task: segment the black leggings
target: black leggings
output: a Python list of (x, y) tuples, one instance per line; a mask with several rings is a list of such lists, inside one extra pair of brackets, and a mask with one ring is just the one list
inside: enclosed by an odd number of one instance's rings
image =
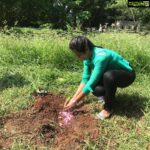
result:
[(130, 72), (123, 70), (110, 70), (106, 72), (103, 75), (102, 79), (98, 82), (94, 88), (93, 93), (94, 95), (98, 97), (100, 96), (104, 96), (105, 101), (104, 108), (104, 109), (111, 110), (112, 108), (113, 103), (115, 96), (115, 92), (116, 94), (117, 87), (119, 87), (123, 88), (128, 86), (133, 83), (133, 80), (134, 82), (136, 76), (134, 71)]

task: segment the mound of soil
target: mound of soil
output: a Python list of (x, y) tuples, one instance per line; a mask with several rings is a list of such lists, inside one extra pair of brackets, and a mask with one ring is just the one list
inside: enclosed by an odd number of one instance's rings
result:
[(0, 119), (0, 148), (10, 148), (12, 145), (14, 139), (22, 139), (26, 141), (26, 144), (31, 144), (37, 147), (48, 147), (55, 148), (59, 150), (81, 149), (86, 139), (90, 137), (91, 140), (97, 140), (100, 135), (99, 127), (99, 122), (92, 115), (90, 106), (87, 104), (82, 105), (74, 111), (74, 116), (69, 125), (62, 129), (59, 125), (58, 115), (60, 111), (62, 111), (63, 106), (65, 99), (60, 96), (49, 93), (45, 96), (35, 96), (35, 103), (27, 109), (19, 112), (10, 114)]

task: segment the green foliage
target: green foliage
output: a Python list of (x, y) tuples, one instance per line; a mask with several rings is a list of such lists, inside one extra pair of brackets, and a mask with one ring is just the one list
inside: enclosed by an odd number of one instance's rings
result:
[(33, 0), (0, 0), (0, 11), (1, 9), (0, 18), (0, 26), (27, 26), (38, 27), (59, 28), (67, 30), (69, 26), (72, 28), (84, 29), (84, 27), (98, 27), (100, 23), (103, 24), (107, 22), (111, 23), (117, 20), (134, 20), (139, 21), (149, 29), (150, 27), (148, 26), (150, 18), (150, 9), (140, 8), (127, 8), (127, 0), (101, 0), (103, 1), (95, 0), (88, 0), (90, 1), (82, 0), (55, 0), (57, 1), (51, 0), (43, 0), (39, 1)]
[[(31, 26), (38, 27), (43, 24), (47, 23), (51, 23), (52, 27), (55, 28), (61, 28), (66, 29), (67, 24), (68, 24), (73, 27), (76, 27), (79, 23), (79, 27), (86, 23), (87, 25), (87, 22), (89, 26), (94, 25), (98, 25), (105, 11), (105, 7), (107, 4), (107, 2), (111, 2), (111, 0), (99, 1), (95, 0), (97, 1), (73, 0), (60, 0), (62, 1), (56, 0), (57, 1), (51, 0), (44, 0), (40, 1), (32, 0), (9, 0), (11, 1), (5, 0), (7, 1), (4, 0), (0, 1), (0, 8), (1, 12), (0, 17), (0, 24), (1, 26), (5, 26), (6, 24), (10, 26), (16, 25), (17, 21), (17, 25), (26, 26)], [(95, 18), (94, 20), (92, 19)], [(96, 22), (93, 21), (95, 20)], [(92, 25), (91, 23), (92, 20)]]
[(126, 20), (137, 21), (147, 28), (149, 31), (150, 27), (150, 9), (146, 8), (132, 8), (127, 6), (127, 2), (129, 1), (125, 0), (117, 0), (116, 3), (109, 5), (108, 4), (108, 9), (112, 9), (111, 10), (110, 12), (114, 12), (113, 17), (109, 12), (108, 16), (109, 15), (116, 20)]

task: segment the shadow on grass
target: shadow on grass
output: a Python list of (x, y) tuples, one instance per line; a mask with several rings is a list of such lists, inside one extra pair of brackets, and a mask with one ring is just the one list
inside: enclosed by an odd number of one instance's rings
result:
[(4, 74), (0, 79), (0, 90), (5, 90), (3, 89), (14, 87), (14, 86), (17, 87), (21, 87), (25, 85), (29, 84), (29, 80), (28, 82), (23, 76), (18, 73), (14, 74)]
[(143, 110), (145, 109), (146, 105), (146, 104), (148, 101), (147, 97), (141, 96), (137, 93), (136, 93), (131, 95), (127, 94), (118, 94), (116, 97), (115, 104), (114, 102), (114, 107), (115, 115), (123, 116), (127, 116), (128, 118), (132, 118), (139, 119), (144, 115)]

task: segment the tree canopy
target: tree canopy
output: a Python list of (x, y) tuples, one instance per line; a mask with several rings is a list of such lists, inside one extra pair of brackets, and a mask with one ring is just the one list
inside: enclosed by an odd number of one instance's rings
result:
[(98, 27), (100, 23), (104, 23), (108, 22), (109, 23), (114, 22), (119, 19), (134, 20), (132, 19), (138, 20), (144, 24), (148, 24), (150, 20), (150, 9), (141, 8), (129, 8), (128, 9), (126, 0), (87, 0), (89, 1), (83, 0), (39, 0), (41, 1), (35, 0), (1, 0), (0, 3), (0, 11), (1, 9), (0, 18), (0, 26), (2, 26), (6, 25), (13, 26), (16, 24), (20, 26), (29, 26), (38, 27), (43, 24), (49, 23), (49, 25), (53, 28), (59, 28), (66, 29), (68, 25), (74, 28), (78, 26), (83, 27)]

